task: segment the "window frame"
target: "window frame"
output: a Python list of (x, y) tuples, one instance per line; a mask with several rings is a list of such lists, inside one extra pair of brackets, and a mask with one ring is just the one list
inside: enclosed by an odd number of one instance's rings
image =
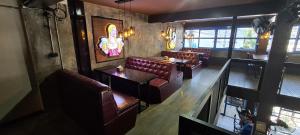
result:
[(295, 38), (292, 38), (290, 34), (289, 43), (291, 39), (292, 40), (295, 40), (293, 47), (293, 48), (292, 52), (286, 52), (289, 53), (300, 53), (300, 49), (298, 52), (297, 50), (297, 46), (299, 45), (297, 45), (300, 39), (299, 35), (300, 37), (300, 24), (296, 24), (298, 25), (294, 25), (293, 27), (298, 26), (298, 28), (297, 33)]
[[(214, 50), (220, 50), (220, 51), (224, 50), (228, 50), (229, 47), (222, 48), (218, 48), (216, 47), (217, 43), (217, 39), (229, 39), (230, 41), (230, 37), (218, 37), (218, 32), (219, 30), (223, 30), (230, 29), (230, 30), (232, 33), (231, 28), (233, 26), (227, 25), (229, 26), (224, 26), (210, 27), (206, 27), (192, 28), (188, 28), (184, 29), (184, 34), (186, 30), (198, 30), (199, 34), (199, 37), (195, 38), (190, 38), (193, 39), (198, 39), (198, 48), (208, 48)], [(233, 50), (236, 51), (242, 51), (253, 52), (255, 51), (257, 47), (257, 44), (259, 37), (258, 35), (256, 38), (237, 38), (240, 39), (256, 39), (255, 49), (247, 49), (235, 48), (235, 40), (237, 39), (236, 36), (237, 33), (235, 33), (234, 38), (233, 45), (234, 43)], [(201, 38), (200, 33), (201, 30), (213, 30), (215, 31), (215, 35), (214, 38), (206, 38), (208, 37)], [(213, 47), (201, 47), (200, 44), (200, 40), (202, 39), (212, 39), (214, 40), (214, 44)], [(241, 25), (237, 27), (236, 30), (236, 32), (238, 28), (246, 28), (250, 27), (253, 28), (249, 25)], [(184, 42), (183, 47), (186, 48), (185, 45), (185, 40), (190, 40), (184, 37), (183, 40)]]
[[(241, 37), (237, 37), (237, 30), (240, 28), (252, 28), (252, 26), (248, 25), (241, 25), (236, 27), (236, 31), (234, 37), (233, 50), (246, 51), (255, 51), (257, 48), (257, 44), (259, 40), (259, 38), (258, 33), (256, 38), (252, 37), (254, 38)], [(255, 47), (253, 49), (249, 48), (251, 49), (241, 48), (235, 48), (236, 44), (236, 40), (239, 39), (245, 39), (243, 40), (248, 39), (254, 39), (256, 40), (255, 45)]]
[[(217, 39), (230, 39), (230, 37), (224, 37), (218, 38), (218, 31), (221, 30), (231, 29), (232, 26), (222, 26), (218, 27), (206, 27), (192, 28), (184, 29), (184, 34), (186, 31), (187, 30), (198, 30), (199, 34), (199, 37), (190, 38), (193, 39), (198, 39), (198, 48), (207, 48), (215, 50), (228, 50), (228, 47), (224, 48), (218, 48), (216, 47), (217, 41)], [(201, 47), (200, 44), (200, 40), (203, 39), (212, 39), (214, 40), (213, 47)], [(214, 30), (214, 37), (202, 37), (200, 36), (201, 30)], [(185, 45), (185, 40), (190, 40), (184, 37), (183, 40), (184, 44), (183, 45), (184, 48), (186, 48)]]

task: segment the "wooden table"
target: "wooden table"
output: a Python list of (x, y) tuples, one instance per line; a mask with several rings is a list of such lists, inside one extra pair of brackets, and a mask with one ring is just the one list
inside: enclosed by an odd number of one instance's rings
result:
[(261, 55), (257, 54), (253, 54), (252, 56), (254, 60), (257, 60), (268, 61), (268, 55), (266, 54)]
[[(110, 68), (112, 69), (108, 69), (100, 70), (94, 69), (101, 73), (105, 74), (109, 76), (109, 84), (111, 88), (111, 77), (115, 77), (120, 79), (124, 79), (124, 80), (132, 82), (136, 84), (137, 84), (137, 88), (138, 96), (137, 98), (141, 100), (141, 85), (146, 84), (148, 84), (149, 81), (157, 77), (156, 75), (151, 73), (145, 72), (144, 72), (137, 70), (125, 68), (124, 71), (120, 72), (115, 68)], [(145, 102), (147, 107), (149, 106), (148, 102), (146, 100)], [(141, 101), (140, 103), (139, 109), (141, 112)]]
[(183, 66), (185, 68), (187, 63), (191, 61), (192, 60), (184, 59), (172, 58), (175, 60), (173, 61), (167, 60), (163, 57), (150, 57), (150, 59), (159, 60), (160, 61), (164, 61), (177, 64), (178, 65), (179, 65), (180, 70), (182, 70), (181, 67)]

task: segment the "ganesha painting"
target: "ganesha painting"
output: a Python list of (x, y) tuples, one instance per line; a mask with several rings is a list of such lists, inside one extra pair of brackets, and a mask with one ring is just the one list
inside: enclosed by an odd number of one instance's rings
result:
[(122, 49), (124, 45), (122, 38), (119, 38), (117, 37), (118, 33), (116, 25), (112, 24), (108, 24), (106, 28), (107, 37), (103, 37), (99, 38), (97, 45), (101, 50), (104, 53), (108, 56), (111, 57), (115, 56), (119, 56), (121, 54), (122, 50)]

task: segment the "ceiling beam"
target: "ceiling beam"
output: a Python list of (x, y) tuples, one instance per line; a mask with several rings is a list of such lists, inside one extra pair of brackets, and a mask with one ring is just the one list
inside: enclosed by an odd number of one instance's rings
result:
[(268, 14), (277, 13), (280, 8), (280, 2), (275, 2), (271, 1), (273, 2), (268, 2), (253, 4), (249, 4), (233, 6), (222, 7), (206, 9), (197, 10), (189, 11), (174, 13), (163, 14), (155, 15), (150, 15), (148, 19), (149, 24), (150, 23), (161, 22), (171, 22), (185, 20), (199, 19), (212, 18), (220, 18), (225, 17), (240, 16), (253, 15), (264, 14)]

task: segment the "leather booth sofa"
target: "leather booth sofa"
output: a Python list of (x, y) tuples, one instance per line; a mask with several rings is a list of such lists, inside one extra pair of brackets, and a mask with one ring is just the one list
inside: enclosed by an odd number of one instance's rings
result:
[(200, 59), (203, 63), (204, 66), (208, 66), (211, 55), (211, 49), (207, 48), (182, 48), (181, 51), (186, 51), (197, 52), (204, 53), (204, 55), (200, 57)]
[(152, 73), (158, 76), (154, 79), (149, 82), (149, 86), (147, 88), (146, 95), (146, 99), (147, 99), (149, 103), (159, 103), (163, 101), (171, 95), (178, 89), (182, 86), (183, 82), (183, 73), (179, 71), (176, 70), (176, 65), (171, 63), (167, 63), (162, 61), (145, 58), (139, 57), (128, 57), (126, 60), (125, 67), (131, 69), (139, 70), (140, 71)]
[(186, 78), (192, 78), (196, 73), (200, 71), (202, 62), (200, 61), (199, 56), (197, 53), (193, 52), (174, 51), (162, 51), (161, 54), (161, 56), (167, 56), (173, 58), (184, 59), (186, 59), (190, 60), (189, 63), (188, 62), (183, 70), (185, 79)]
[(73, 72), (64, 70), (65, 71), (58, 71), (57, 73), (59, 81), (60, 91), (61, 97), (62, 107), (65, 113), (76, 122), (91, 135), (122, 135), (134, 127), (138, 110), (138, 100), (134, 98), (112, 90), (107, 86), (97, 81), (78, 74)]

